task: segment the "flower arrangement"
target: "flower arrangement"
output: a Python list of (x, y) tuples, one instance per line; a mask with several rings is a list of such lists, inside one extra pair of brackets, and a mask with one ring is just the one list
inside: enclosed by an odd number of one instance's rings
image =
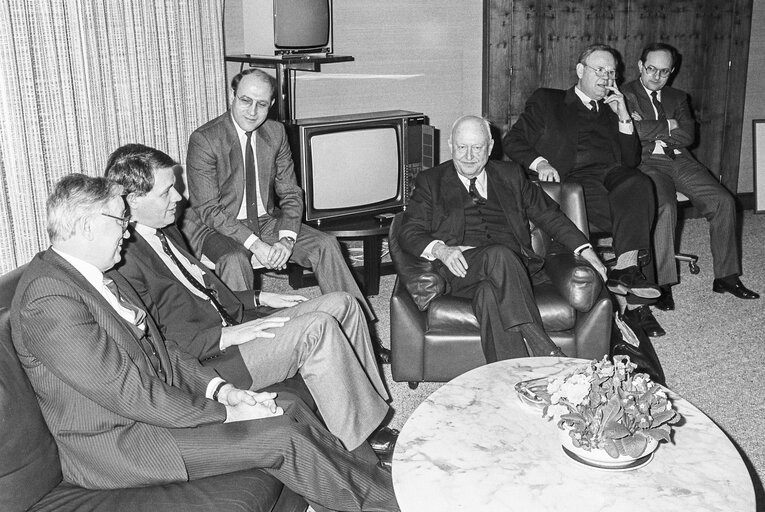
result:
[(615, 356), (611, 362), (605, 357), (600, 361), (594, 360), (587, 366), (578, 368), (564, 377), (554, 379), (548, 384), (549, 404), (543, 410), (543, 415), (551, 419), (556, 418), (560, 429), (568, 432), (574, 446), (586, 450), (603, 449), (612, 459), (620, 456), (641, 457), (651, 439), (657, 441), (670, 440), (671, 425), (678, 423), (682, 417), (674, 409), (663, 388), (654, 382), (645, 373), (633, 373), (637, 366), (629, 360), (629, 356)]

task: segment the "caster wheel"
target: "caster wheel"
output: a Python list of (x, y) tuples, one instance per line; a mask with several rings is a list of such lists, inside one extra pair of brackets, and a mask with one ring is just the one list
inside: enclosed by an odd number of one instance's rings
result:
[(694, 262), (689, 262), (689, 267), (691, 274), (699, 274), (700, 270), (700, 267)]
[(410, 389), (414, 390), (418, 388), (419, 384), (419, 382), (408, 382), (408, 385)]

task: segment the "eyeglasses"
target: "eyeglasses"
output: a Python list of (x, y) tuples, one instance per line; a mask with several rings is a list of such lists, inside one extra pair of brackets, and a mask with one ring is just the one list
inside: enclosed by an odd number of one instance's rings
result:
[(253, 102), (258, 110), (269, 110), (271, 103), (263, 100), (255, 102), (253, 99), (246, 96), (241, 96), (235, 95), (236, 98), (241, 102), (242, 106), (247, 109), (252, 108)]
[(583, 63), (584, 66), (593, 70), (598, 77), (603, 78), (612, 78), (612, 79), (616, 77), (616, 70), (611, 69), (607, 69), (603, 67), (596, 68), (589, 65), (585, 63)]
[(113, 215), (107, 213), (101, 212), (101, 215), (114, 219), (120, 222), (120, 224), (124, 232), (127, 228), (131, 217), (127, 216), (122, 217)]
[(654, 76), (658, 73), (659, 77), (665, 78), (669, 76), (672, 72), (672, 68), (662, 68), (660, 69), (650, 65), (642, 67), (647, 74)]

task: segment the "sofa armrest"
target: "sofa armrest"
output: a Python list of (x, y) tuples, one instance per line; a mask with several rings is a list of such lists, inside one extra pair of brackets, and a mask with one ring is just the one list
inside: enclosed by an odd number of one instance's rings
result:
[(550, 254), (545, 259), (545, 270), (553, 285), (563, 298), (575, 309), (580, 312), (586, 312), (591, 309), (600, 295), (603, 288), (602, 280), (595, 270), (583, 259), (575, 257), (571, 252)]

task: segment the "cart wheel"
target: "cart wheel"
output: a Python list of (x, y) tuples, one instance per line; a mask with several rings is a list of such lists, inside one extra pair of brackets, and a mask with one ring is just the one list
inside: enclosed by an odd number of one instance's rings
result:
[(697, 263), (692, 261), (690, 262), (689, 263), (689, 267), (691, 274), (699, 274), (700, 270), (700, 267), (696, 264)]

